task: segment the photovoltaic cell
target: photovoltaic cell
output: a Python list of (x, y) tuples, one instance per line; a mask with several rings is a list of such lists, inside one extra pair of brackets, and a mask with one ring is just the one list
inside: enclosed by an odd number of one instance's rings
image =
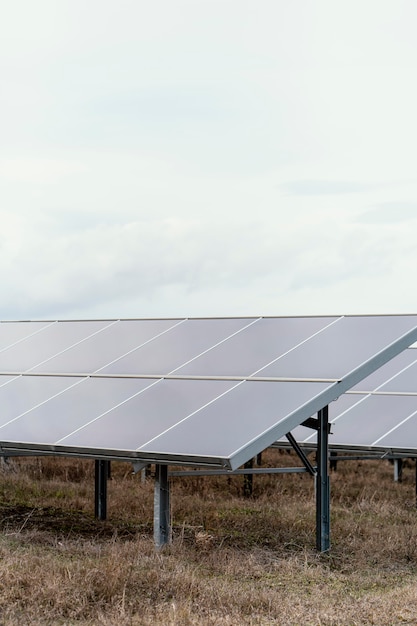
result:
[(157, 380), (153, 385), (148, 379), (147, 387), (142, 394), (137, 395), (130, 400), (79, 431), (67, 436), (60, 444), (67, 446), (108, 448), (126, 450), (135, 450), (150, 440), (171, 428), (192, 413), (222, 394), (233, 386), (232, 382), (216, 381)]
[(33, 372), (58, 373), (92, 373), (100, 370), (122, 356), (159, 337), (175, 326), (184, 322), (184, 320), (142, 320), (140, 324), (133, 320), (124, 320), (111, 323), (100, 332), (93, 334), (61, 353), (46, 360), (40, 365), (33, 368)]
[(155, 339), (151, 344), (149, 343), (101, 370), (102, 374), (156, 374), (163, 375), (172, 372), (190, 360), (219, 343), (224, 341), (250, 324), (256, 323), (256, 319), (222, 319), (202, 320), (188, 320), (183, 324), (177, 325), (168, 332)]
[(48, 325), (36, 334), (32, 334), (22, 341), (0, 352), (0, 371), (7, 372), (24, 372), (35, 367), (44, 361), (76, 344), (109, 325), (109, 322), (65, 322), (64, 324), (56, 323)]
[[(0, 427), (15, 419), (24, 413), (45, 402), (75, 383), (78, 379), (65, 379), (61, 377), (49, 377), (41, 380), (35, 377), (20, 377), (9, 379), (7, 384), (0, 385)], [(0, 382), (3, 383), (3, 375)], [(3, 438), (0, 434), (0, 442)]]
[(226, 341), (208, 351), (201, 356), (176, 370), (176, 374), (193, 375), (249, 376), (250, 376), (277, 358), (326, 328), (338, 318), (326, 318), (264, 318), (249, 326)]
[(0, 322), (0, 351), (16, 343), (21, 341), (27, 337), (38, 332), (44, 328), (51, 324), (51, 322)]
[(411, 385), (408, 386), (408, 389), (402, 389), (398, 387), (398, 377), (401, 372), (408, 369), (411, 365), (417, 361), (417, 350), (411, 349), (406, 349), (401, 353), (353, 387), (352, 390), (359, 391), (373, 391), (386, 386), (391, 379), (393, 382), (393, 386), (392, 390), (403, 391), (410, 391), (416, 386), (410, 381)]
[(412, 330), (415, 323), (415, 318), (403, 317), (371, 317), (345, 317), (328, 327), (324, 332), (317, 334), (308, 341), (293, 350), (269, 366), (260, 371), (260, 375), (268, 377), (331, 378), (341, 379), (396, 340), (399, 336)]
[(414, 405), (414, 412), (410, 414), (410, 415), (395, 428), (384, 436), (381, 437), (374, 445), (384, 448), (388, 448), (395, 451), (399, 449), (413, 451), (415, 456), (417, 452), (416, 447), (417, 417), (416, 413), (417, 409), (417, 405)]
[[(25, 413), (10, 423), (0, 428), (0, 440), (53, 444), (70, 433), (91, 422), (139, 392), (149, 385), (149, 381), (144, 380), (120, 379), (112, 380), (110, 386), (107, 379), (93, 379), (63, 378), (44, 378), (41, 385), (34, 377), (20, 380), (30, 381), (32, 385), (38, 383), (38, 387), (43, 387), (45, 383), (60, 381), (61, 393)], [(118, 428), (114, 422), (113, 427), (117, 433)]]
[(399, 396), (372, 395), (363, 397), (357, 396), (350, 396), (356, 398), (356, 403), (340, 417), (338, 417), (339, 408), (336, 402), (332, 408), (332, 415), (331, 419), (334, 423), (332, 427), (336, 437), (342, 441), (349, 441), (349, 444), (370, 447), (386, 433), (417, 409), (416, 397), (410, 396)]
[[(398, 375), (387, 381), (387, 382), (380, 386), (380, 391), (385, 392), (397, 392), (401, 393), (412, 392), (417, 393), (417, 363), (414, 363), (404, 370), (399, 372)], [(416, 356), (417, 358), (417, 351)]]

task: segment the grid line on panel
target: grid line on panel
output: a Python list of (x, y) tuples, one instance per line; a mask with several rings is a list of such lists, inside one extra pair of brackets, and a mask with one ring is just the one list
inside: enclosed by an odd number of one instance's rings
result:
[(376, 446), (379, 441), (380, 441), (389, 435), (396, 430), (410, 419), (417, 414), (417, 408), (416, 411), (415, 411), (405, 418), (400, 422), (390, 429), (371, 444), (371, 447)]
[(168, 374), (171, 375), (176, 371), (187, 365), (220, 345), (224, 343), (230, 339), (246, 329), (262, 319), (262, 317), (258, 317), (240, 329), (236, 331), (200, 353), (177, 367)]
[(188, 318), (185, 318), (178, 321), (174, 324), (168, 328), (147, 340), (141, 344), (132, 349), (96, 370), (95, 369), (94, 374), (98, 374), (101, 370), (113, 364), (132, 353), (148, 344), (163, 335), (167, 333), (178, 326), (186, 322)]
[(140, 451), (142, 449), (147, 446), (155, 440), (164, 435), (191, 417), (215, 402), (227, 394), (241, 385), (247, 381), (240, 381), (238, 383), (203, 405), (199, 407), (188, 415), (183, 418), (162, 432), (153, 437), (148, 441), (142, 444), (136, 451)]
[(321, 329), (317, 331), (285, 352), (274, 359), (254, 372), (251, 376), (255, 376), (255, 375), (268, 367), (287, 355), (307, 342), (327, 329), (334, 324), (342, 320), (344, 316), (334, 319), (334, 320)]
[(121, 406), (132, 399), (136, 397), (153, 386), (162, 381), (162, 379), (158, 379), (149, 385), (144, 388), (133, 394), (127, 398), (91, 420), (83, 424), (73, 431), (68, 434), (64, 437), (56, 441), (54, 445), (56, 445), (60, 443), (69, 437), (80, 431), (89, 425), (93, 423), (102, 417)]
[(85, 377), (80, 380), (78, 380), (64, 389), (54, 394), (45, 400), (31, 407), (27, 410), (5, 423), (0, 426), (0, 434), (2, 428), (14, 422), (22, 417), (27, 414), (45, 404), (56, 397), (57, 397), (64, 393), (68, 390), (87, 380)]
[(36, 335), (40, 333), (46, 329), (58, 323), (57, 321), (53, 321), (44, 326), (24, 337), (0, 349), (0, 353), (9, 349), (19, 344)]
[(81, 344), (86, 341), (114, 325), (118, 323), (118, 320), (116, 320), (101, 328), (97, 330), (85, 337), (79, 340), (48, 358), (35, 365), (30, 368), (27, 372), (30, 372), (36, 368), (41, 366), (49, 361)]

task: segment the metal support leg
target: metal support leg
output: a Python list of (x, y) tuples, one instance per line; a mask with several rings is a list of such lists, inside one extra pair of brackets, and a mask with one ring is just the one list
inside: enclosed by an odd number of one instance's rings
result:
[(155, 468), (154, 512), (154, 539), (156, 547), (160, 548), (171, 541), (170, 498), (170, 494), (168, 476), (168, 466), (157, 464)]
[[(244, 476), (244, 480), (243, 491), (244, 497), (251, 497), (253, 494), (253, 474), (245, 474)], [(251, 459), (245, 463), (244, 466), (245, 469), (252, 469), (254, 466), (254, 459)]]
[(398, 459), (394, 459), (394, 481), (397, 482), (402, 482), (403, 464), (403, 459), (399, 458)]
[(416, 504), (416, 509), (417, 507), (417, 460), (416, 458), (415, 465), (415, 486)]
[(318, 412), (318, 418), (319, 424), (317, 446), (317, 471), (316, 494), (316, 542), (317, 550), (321, 552), (327, 552), (330, 548), (330, 486), (328, 466), (328, 458), (329, 454), (328, 443), (328, 405)]
[(109, 461), (103, 460), (95, 460), (95, 517), (100, 520), (105, 520), (107, 516), (107, 480), (109, 473)]

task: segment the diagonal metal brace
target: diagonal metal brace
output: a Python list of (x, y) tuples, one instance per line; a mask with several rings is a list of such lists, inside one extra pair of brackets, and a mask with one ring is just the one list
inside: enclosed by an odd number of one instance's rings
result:
[(303, 451), (291, 433), (291, 431), (285, 435), (287, 439), (293, 448), (304, 465), (306, 469), (310, 475), (315, 476), (316, 474), (316, 469), (312, 465)]

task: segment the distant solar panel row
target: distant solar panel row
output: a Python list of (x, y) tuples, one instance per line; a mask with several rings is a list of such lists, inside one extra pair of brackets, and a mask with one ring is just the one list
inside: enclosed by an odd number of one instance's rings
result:
[(338, 396), (417, 339), (417, 316), (391, 316), (335, 317), (182, 319), (38, 322), (0, 322), (0, 444), (3, 454), (19, 451), (59, 453), (135, 459), (172, 463), (212, 464), (235, 468)]
[[(330, 405), (329, 410), (329, 418), (332, 424), (331, 446), (349, 449), (385, 450), (417, 456), (417, 349), (411, 348), (401, 353)], [(301, 444), (315, 444), (316, 438), (309, 429), (299, 426), (292, 433)]]

